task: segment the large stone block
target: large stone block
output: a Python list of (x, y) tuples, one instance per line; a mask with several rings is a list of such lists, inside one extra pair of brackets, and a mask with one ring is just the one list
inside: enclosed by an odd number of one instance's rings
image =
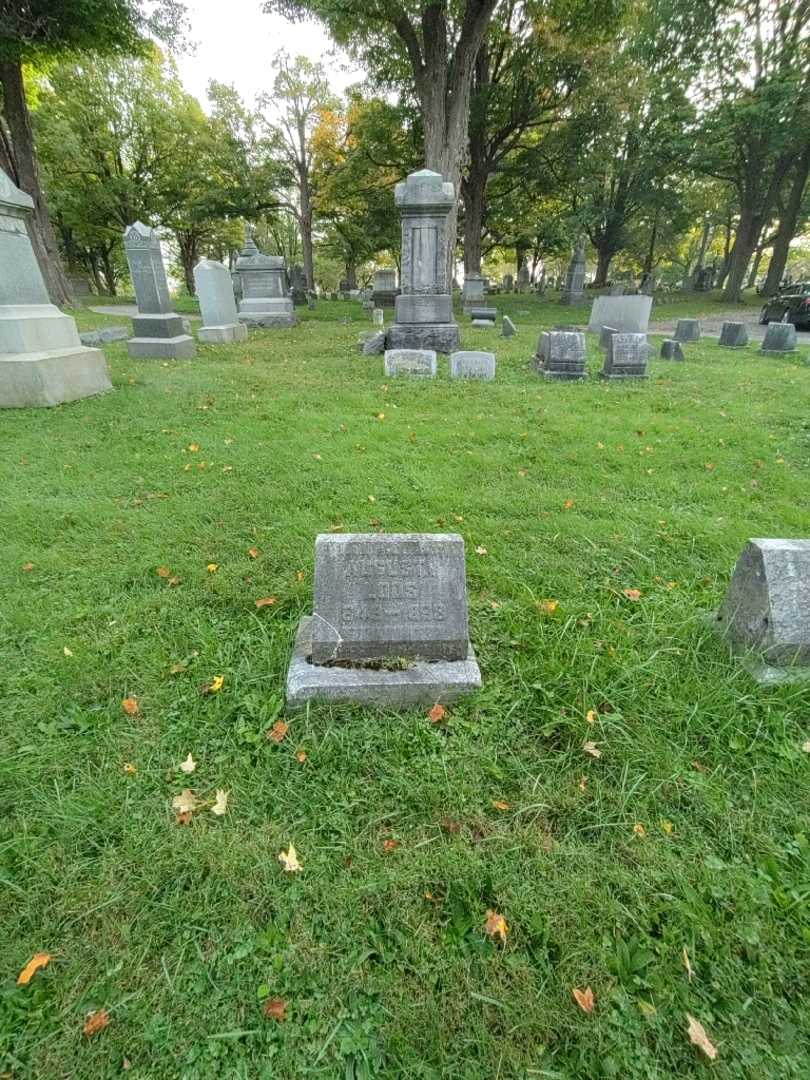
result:
[(248, 328), (246, 324), (238, 323), (220, 326), (205, 326), (198, 329), (197, 336), (201, 342), (209, 344), (233, 344), (248, 340)]
[(795, 325), (788, 323), (772, 322), (768, 324), (761, 348), (762, 352), (785, 352), (795, 350), (797, 341)]
[(194, 338), (187, 334), (182, 334), (174, 337), (164, 338), (156, 338), (138, 337), (132, 338), (127, 342), (128, 354), (132, 359), (174, 359), (179, 360), (194, 359), (196, 352), (196, 344)]
[(601, 296), (595, 299), (592, 308), (588, 328), (591, 332), (600, 333), (603, 326), (610, 326), (621, 332), (638, 333), (646, 333), (649, 325), (649, 320), (652, 304), (652, 297), (641, 295), (636, 296)]
[(719, 345), (723, 347), (732, 348), (737, 348), (746, 346), (749, 341), (749, 337), (746, 325), (740, 322), (727, 321), (723, 323), (719, 340)]
[(450, 294), (438, 295), (400, 295), (395, 298), (395, 318), (397, 324), (442, 324), (452, 322), (452, 300)]
[(436, 352), (450, 353), (458, 349), (460, 338), (459, 328), (455, 322), (445, 324), (393, 324), (386, 333), (386, 348), (391, 349), (430, 349)]
[(0, 355), (0, 407), (9, 408), (36, 407), (49, 407), (104, 393), (113, 389), (108, 376), (104, 354), (99, 350), (78, 345), (72, 348), (49, 351)]
[(451, 378), (477, 379), (489, 381), (495, 378), (496, 368), (496, 359), (494, 353), (483, 351), (458, 351), (451, 354), (449, 358), (449, 372)]
[(425, 349), (386, 349), (384, 357), (384, 372), (387, 377), (410, 376), (426, 378), (434, 378), (437, 371), (437, 358), (435, 350)]
[(535, 367), (546, 379), (569, 381), (579, 380), (587, 377), (586, 364), (586, 345), (583, 333), (576, 331), (554, 330), (540, 333), (535, 358)]
[(610, 336), (603, 369), (599, 376), (608, 379), (646, 379), (649, 349), (645, 333), (626, 333), (620, 332)]
[(679, 342), (686, 343), (693, 342), (699, 340), (701, 336), (701, 330), (699, 320), (695, 319), (681, 319), (677, 321), (674, 336), (674, 340)]

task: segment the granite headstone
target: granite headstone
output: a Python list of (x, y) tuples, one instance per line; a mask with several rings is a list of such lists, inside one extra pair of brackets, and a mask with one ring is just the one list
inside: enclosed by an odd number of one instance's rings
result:
[(124, 232), (124, 245), (138, 307), (138, 315), (133, 318), (133, 336), (128, 342), (128, 352), (131, 358), (190, 359), (196, 355), (196, 342), (185, 330), (181, 316), (173, 312), (162, 256), (159, 237), (156, 231), (140, 222), (136, 222)]
[(247, 326), (238, 322), (237, 313), (230, 272), (220, 261), (203, 258), (198, 262), (193, 271), (196, 290), (199, 301), (203, 324), (197, 333), (200, 341), (207, 343), (228, 344), (246, 340), (248, 332)]
[(451, 379), (477, 379), (488, 381), (494, 379), (496, 370), (496, 359), (494, 353), (483, 351), (457, 351), (450, 354), (449, 361), (449, 373)]

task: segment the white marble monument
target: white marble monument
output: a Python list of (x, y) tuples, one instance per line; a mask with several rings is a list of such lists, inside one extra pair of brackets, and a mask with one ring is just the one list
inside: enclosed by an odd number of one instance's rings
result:
[(219, 261), (203, 258), (198, 262), (193, 271), (196, 290), (199, 301), (203, 324), (197, 333), (199, 340), (206, 343), (226, 344), (244, 341), (248, 335), (248, 327), (238, 321), (231, 276), (227, 268)]

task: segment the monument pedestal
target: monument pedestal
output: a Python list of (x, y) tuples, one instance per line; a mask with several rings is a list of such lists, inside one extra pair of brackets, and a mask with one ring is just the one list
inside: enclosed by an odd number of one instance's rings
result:
[(251, 326), (256, 326), (268, 328), (279, 327), (292, 327), (299, 323), (294, 311), (293, 301), (289, 298), (271, 298), (263, 297), (243, 299), (239, 306), (239, 322)]
[(164, 314), (141, 314), (133, 318), (134, 335), (127, 343), (129, 357), (137, 359), (193, 359), (195, 355), (195, 343), (193, 337), (185, 333), (182, 317), (174, 313)]
[(200, 328), (197, 332), (198, 340), (204, 343), (219, 344), (229, 344), (241, 342), (248, 338), (248, 327), (243, 322), (221, 326), (208, 326)]
[(391, 349), (431, 349), (435, 351), (448, 354), (457, 350), (460, 342), (459, 327), (455, 322), (444, 324), (393, 324), (386, 333), (386, 348)]
[(112, 390), (103, 351), (76, 344), (74, 348), (47, 350), (0, 356), (0, 407), (49, 407), (103, 393)]

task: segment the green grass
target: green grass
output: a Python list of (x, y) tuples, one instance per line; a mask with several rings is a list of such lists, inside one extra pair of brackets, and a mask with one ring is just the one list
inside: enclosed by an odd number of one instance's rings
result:
[[(450, 383), (445, 359), (435, 382), (384, 380), (381, 357), (357, 356), (358, 305), (325, 302), (294, 331), (254, 332), (243, 347), (200, 347), (195, 363), (130, 362), (123, 343), (107, 348), (115, 393), (47, 411), (5, 412), (0, 421), (0, 636), (2, 743), (0, 1068), (13, 1077), (118, 1077), (126, 1057), (132, 1077), (525, 1078), (806, 1078), (810, 1073), (806, 993), (808, 954), (808, 688), (758, 688), (705, 628), (702, 615), (717, 606), (740, 548), (749, 536), (810, 536), (807, 350), (782, 358), (700, 342), (681, 365), (654, 361), (646, 384), (543, 384), (529, 365), (539, 327), (571, 316), (554, 305), (508, 297), (520, 334), (508, 341), (463, 325), (464, 346), (496, 348), (499, 374), (493, 384)], [(294, 718), (280, 745), (264, 734), (281, 715), (285, 672), (299, 615), (311, 609), (314, 535), (333, 530), (459, 530), (466, 539), (472, 633), (485, 688), (436, 727), (423, 715), (320, 706)], [(188, 785), (204, 798), (230, 791), (227, 816), (201, 812), (187, 828), (175, 824), (170, 799)], [(687, 1042), (686, 1013), (699, 1018), (720, 1050), (713, 1065)], [(40, 949), (56, 957), (25, 989), (15, 986), (16, 973)], [(482, 933), (488, 908), (504, 914), (510, 929), (503, 948)], [(90, 1041), (80, 1034), (87, 1012), (108, 1008), (111, 1026)], [(292, 841), (305, 870), (285, 875), (276, 855)], [(590, 984), (597, 1000), (592, 1016), (578, 1010), (570, 991)], [(266, 997), (289, 1001), (285, 1023), (261, 1015)], [(200, 765), (189, 779), (176, 768), (190, 750)], [(223, 690), (203, 697), (199, 686), (219, 673)], [(155, 572), (164, 565), (183, 580), (174, 588)], [(139, 698), (138, 716), (121, 711), (126, 695)], [(278, 602), (257, 612), (253, 601), (272, 594)], [(589, 739), (603, 751), (597, 760), (582, 751)]]

